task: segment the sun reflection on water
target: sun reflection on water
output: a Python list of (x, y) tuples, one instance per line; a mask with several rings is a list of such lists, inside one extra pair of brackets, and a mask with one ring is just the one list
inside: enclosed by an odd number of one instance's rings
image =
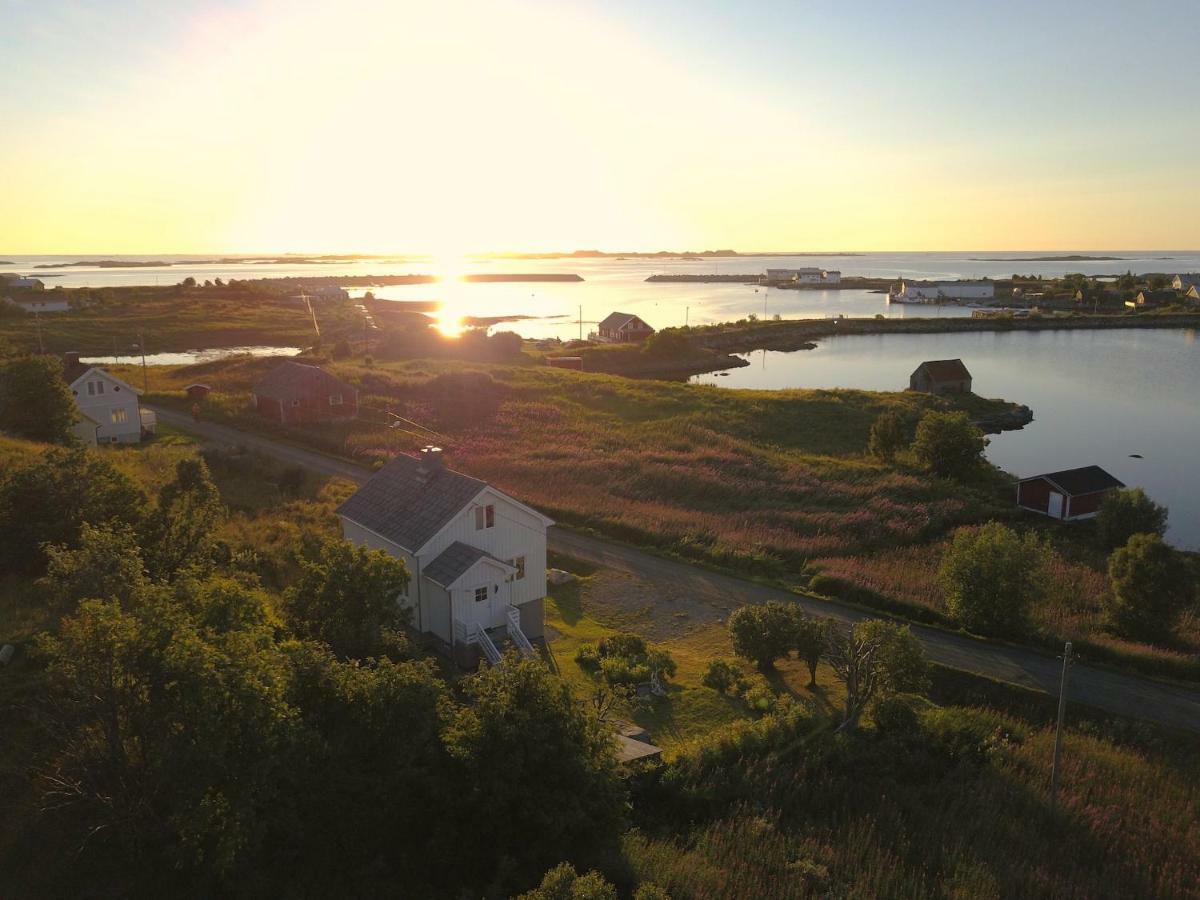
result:
[(445, 336), (455, 338), (459, 337), (464, 330), (463, 320), (466, 313), (465, 298), (462, 291), (466, 285), (463, 279), (467, 269), (466, 259), (460, 254), (449, 253), (436, 256), (434, 260), (434, 271), (441, 296), (438, 307), (435, 313), (435, 328)]

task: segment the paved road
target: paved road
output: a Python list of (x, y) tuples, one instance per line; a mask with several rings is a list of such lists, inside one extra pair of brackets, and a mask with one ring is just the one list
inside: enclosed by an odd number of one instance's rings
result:
[[(645, 580), (692, 588), (698, 596), (727, 598), (728, 605), (782, 599), (795, 600), (812, 613), (851, 623), (869, 617), (865, 612), (833, 602), (798, 596), (782, 589), (757, 584), (581, 534), (553, 528), (548, 539), (551, 549), (606, 567), (630, 572)], [(1069, 698), (1119, 715), (1139, 718), (1200, 732), (1200, 691), (1083, 665), (1075, 665), (1071, 671)], [(1056, 695), (1061, 664), (1051, 656), (1020, 648), (999, 645), (918, 625), (911, 626), (932, 660), (938, 663)], [(214, 423), (192, 421), (189, 415), (152, 406), (161, 421), (215, 443), (246, 445), (280, 460), (362, 484), (372, 474), (358, 465), (272, 439)]]

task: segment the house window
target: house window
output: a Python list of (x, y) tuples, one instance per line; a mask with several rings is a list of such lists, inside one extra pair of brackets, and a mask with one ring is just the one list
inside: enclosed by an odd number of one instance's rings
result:
[(115, 424), (128, 422), (127, 410), (123, 408), (116, 408), (111, 411), (111, 421)]
[(329, 396), (329, 406), (338, 406), (343, 404), (343, 398), (341, 394), (335, 394)]
[(486, 601), (488, 597), (488, 586), (483, 586), (475, 589), (474, 594), (474, 598), (476, 602)]
[(516, 572), (514, 576), (515, 580), (521, 580), (525, 578), (526, 570), (526, 560), (524, 556), (519, 556), (512, 560), (511, 564), (516, 568)]
[(88, 396), (104, 395), (104, 381), (90, 381), (87, 383), (88, 389)]
[(481, 530), (494, 527), (495, 521), (495, 510), (494, 505), (490, 505), (475, 507), (475, 526), (476, 530)]

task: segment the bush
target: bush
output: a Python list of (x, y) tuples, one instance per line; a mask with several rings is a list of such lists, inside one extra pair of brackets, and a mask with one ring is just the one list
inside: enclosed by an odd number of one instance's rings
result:
[(882, 460), (889, 461), (893, 459), (896, 453), (904, 447), (907, 441), (903, 420), (899, 414), (893, 411), (887, 411), (878, 416), (872, 425), (869, 436), (868, 451), (872, 456)]
[(965, 412), (941, 412), (931, 411), (922, 416), (918, 424), (912, 450), (917, 459), (926, 469), (942, 477), (964, 477), (979, 465), (982, 453), (987, 444), (982, 432), (971, 423)]
[(692, 345), (686, 336), (674, 330), (666, 330), (654, 333), (648, 338), (643, 346), (644, 352), (658, 356), (677, 357), (689, 355), (693, 350)]
[(950, 615), (970, 629), (984, 634), (1001, 635), (1017, 634), (1025, 628), (1028, 609), (1044, 595), (1048, 550), (1034, 534), (1018, 536), (1013, 530), (995, 521), (977, 528), (962, 528), (957, 531), (942, 561), (938, 576)]
[(1136, 639), (1159, 641), (1169, 638), (1180, 612), (1193, 598), (1194, 591), (1184, 560), (1156, 534), (1136, 534), (1130, 538), (1127, 544), (1113, 553), (1108, 566), (1111, 589), (1106, 601), (1107, 613), (1114, 628), (1124, 636)]
[(876, 730), (881, 734), (899, 736), (912, 735), (920, 729), (920, 719), (910, 700), (900, 696), (891, 696), (882, 699), (875, 703), (872, 713)]
[(64, 444), (72, 442), (72, 427), (79, 419), (77, 407), (63, 376), (63, 364), (58, 358), (47, 356), (30, 356), (12, 360), (0, 368), (0, 427), (17, 435), (35, 440)]
[(702, 678), (703, 685), (724, 694), (735, 686), (742, 677), (741, 668), (734, 663), (723, 659), (714, 659), (709, 662)]
[(1167, 508), (1154, 502), (1140, 488), (1110, 492), (1103, 501), (1096, 518), (1097, 537), (1102, 547), (1109, 551), (1125, 546), (1134, 534), (1156, 534), (1161, 536), (1165, 533), (1168, 516)]

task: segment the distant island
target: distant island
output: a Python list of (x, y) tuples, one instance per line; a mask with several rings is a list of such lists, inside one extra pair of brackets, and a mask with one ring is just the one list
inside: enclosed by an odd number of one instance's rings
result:
[(164, 261), (131, 261), (109, 260), (97, 260), (95, 261), (80, 261), (64, 263), (42, 264), (33, 267), (37, 269), (56, 269), (78, 267), (119, 268), (133, 268), (166, 267), (174, 264)]
[(1113, 256), (1065, 255), (1053, 255), (1051, 256), (1019, 257), (978, 257), (970, 258), (970, 261), (1025, 262), (1066, 262), (1089, 261), (1113, 261), (1124, 260), (1128, 258)]
[(536, 260), (567, 259), (670, 259), (690, 261), (715, 258), (771, 258), (794, 257), (855, 257), (865, 255), (859, 252), (814, 252), (800, 251), (740, 252), (729, 249), (698, 251), (663, 251), (646, 252), (628, 251), (612, 252), (596, 250), (577, 250), (568, 252), (518, 253), (503, 253), (481, 254), (474, 257), (480, 259), (513, 259)]

